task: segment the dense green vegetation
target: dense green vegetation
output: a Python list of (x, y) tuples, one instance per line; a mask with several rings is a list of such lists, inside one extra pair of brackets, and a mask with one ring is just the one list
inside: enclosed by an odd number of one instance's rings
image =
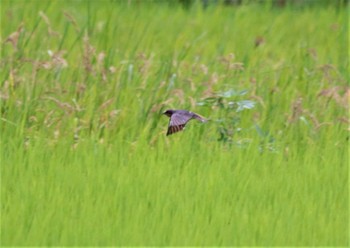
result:
[[(298, 7), (288, 6), (280, 8), (269, 5), (211, 6), (205, 9), (195, 4), (187, 9), (175, 4), (108, 1), (1, 1), (1, 87), (0, 91), (1, 171), (1, 246), (34, 246), (44, 245), (67, 246), (161, 245), (290, 246), (349, 246), (349, 110), (348, 9), (329, 6)], [(209, 123), (190, 122), (185, 131), (166, 137), (168, 118), (160, 114), (168, 108), (190, 109), (210, 119)]]

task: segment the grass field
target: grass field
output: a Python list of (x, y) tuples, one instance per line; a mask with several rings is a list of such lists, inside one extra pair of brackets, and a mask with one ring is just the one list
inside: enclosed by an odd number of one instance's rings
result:
[[(337, 8), (333, 6), (293, 7), (278, 8), (267, 4), (235, 7), (209, 6), (206, 10), (197, 4), (188, 9), (174, 4), (144, 2), (128, 4), (120, 1), (3, 1), (1, 5), (1, 121), (1, 246), (155, 246), (349, 246), (349, 110), (350, 106), (348, 8)], [(206, 125), (192, 120), (183, 132), (166, 137), (168, 118), (160, 113), (168, 108), (189, 109), (211, 119)]]

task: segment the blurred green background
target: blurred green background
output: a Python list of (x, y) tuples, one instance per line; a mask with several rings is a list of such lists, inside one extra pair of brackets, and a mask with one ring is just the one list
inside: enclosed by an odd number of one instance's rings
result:
[[(8, 246), (311, 246), (349, 246), (349, 55), (348, 1), (52, 1), (37, 1), (1, 0), (1, 86), (0, 90), (1, 170), (1, 246)], [(168, 108), (189, 109), (211, 120), (207, 123), (190, 122), (184, 131), (170, 136), (165, 136), (169, 119), (161, 113)]]

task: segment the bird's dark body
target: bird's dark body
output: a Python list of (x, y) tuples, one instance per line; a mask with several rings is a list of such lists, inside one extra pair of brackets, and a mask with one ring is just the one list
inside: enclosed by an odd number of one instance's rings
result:
[(196, 119), (202, 122), (206, 122), (207, 120), (201, 116), (195, 113), (185, 110), (173, 110), (172, 109), (165, 111), (164, 114), (171, 118), (170, 119), (167, 134), (168, 135), (175, 133), (179, 131), (183, 130), (187, 122), (192, 119)]

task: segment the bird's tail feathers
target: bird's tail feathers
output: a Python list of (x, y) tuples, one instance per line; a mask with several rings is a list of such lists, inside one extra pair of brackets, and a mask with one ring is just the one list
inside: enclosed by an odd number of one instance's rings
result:
[(206, 122), (209, 120), (197, 114), (194, 114), (194, 118), (202, 122)]

